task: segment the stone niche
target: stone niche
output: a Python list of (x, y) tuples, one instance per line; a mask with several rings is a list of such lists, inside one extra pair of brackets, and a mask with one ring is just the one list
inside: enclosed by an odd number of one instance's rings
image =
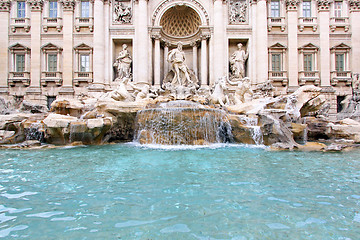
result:
[[(237, 50), (238, 50), (238, 46), (237, 48), (238, 43), (240, 43), (243, 45), (242, 48), (244, 51), (248, 51), (250, 55), (250, 50), (248, 44), (248, 39), (229, 39), (229, 43), (228, 41), (229, 46), (228, 59), (227, 58), (228, 64), (228, 70), (231, 76), (231, 68), (229, 60), (232, 54)], [(249, 77), (249, 57), (245, 62), (245, 76), (248, 77)]]
[[(112, 77), (113, 81), (116, 79), (117, 75), (117, 69), (114, 65), (114, 63), (115, 63), (120, 51), (122, 51), (123, 47), (123, 44), (125, 44), (129, 47), (127, 48), (130, 53), (133, 62), (134, 59), (133, 48), (133, 44), (132, 39), (114, 39), (113, 42), (113, 46), (112, 61), (112, 65), (113, 73)], [(131, 65), (131, 73), (133, 73), (133, 63)]]

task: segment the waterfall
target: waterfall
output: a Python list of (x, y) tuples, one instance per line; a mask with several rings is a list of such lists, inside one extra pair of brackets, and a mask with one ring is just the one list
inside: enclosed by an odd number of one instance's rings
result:
[(38, 122), (33, 122), (26, 128), (24, 128), (25, 139), (28, 140), (37, 140), (41, 142), (45, 141), (44, 140), (44, 129), (43, 124), (42, 124)]
[(157, 107), (148, 109), (141, 110), (137, 114), (135, 137), (134, 141), (144, 144), (180, 145), (201, 145), (213, 143), (221, 143), (231, 141), (231, 133), (230, 126), (225, 111), (204, 106), (198, 103), (187, 101), (172, 101), (167, 103), (160, 103)]
[(258, 120), (257, 116), (253, 117), (243, 116), (238, 116), (240, 120), (245, 126), (249, 128), (251, 136), (251, 137), (256, 145), (262, 145), (263, 143), (263, 135), (260, 126), (258, 126)]

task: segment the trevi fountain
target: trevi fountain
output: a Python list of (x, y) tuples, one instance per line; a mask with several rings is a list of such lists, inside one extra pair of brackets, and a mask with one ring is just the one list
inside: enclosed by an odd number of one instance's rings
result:
[(360, 234), (359, 150), (360, 136), (359, 108), (360, 96), (359, 82), (353, 82), (353, 94), (343, 101), (343, 110), (336, 119), (329, 120), (327, 113), (329, 105), (321, 94), (321, 88), (311, 85), (302, 86), (291, 94), (274, 97), (272, 82), (253, 85), (245, 73), (244, 65), (249, 53), (240, 42), (229, 58), (229, 74), (216, 80), (213, 86), (201, 85), (195, 74), (185, 63), (185, 55), (180, 41), (168, 54), (166, 59), (171, 67), (159, 87), (133, 82), (131, 68), (132, 56), (124, 43), (113, 65), (117, 73), (115, 90), (103, 93), (81, 95), (75, 100), (60, 99), (53, 102), (49, 111), (45, 107), (24, 101), (21, 105), (0, 99), (1, 108), (0, 123), (0, 238), (23, 239), (319, 239), (357, 239)]

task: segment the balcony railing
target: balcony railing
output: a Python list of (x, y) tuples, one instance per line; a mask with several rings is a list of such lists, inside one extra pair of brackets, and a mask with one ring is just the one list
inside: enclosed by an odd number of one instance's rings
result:
[(82, 83), (92, 83), (93, 81), (93, 72), (75, 72), (74, 75), (74, 84), (75, 86), (79, 86), (81, 82)]
[(75, 28), (77, 32), (80, 32), (80, 29), (83, 28), (89, 28), (90, 32), (92, 32), (94, 27), (93, 17), (89, 17), (85, 18), (81, 17), (76, 17), (75, 22)]
[(62, 18), (44, 18), (43, 24), (43, 28), (45, 32), (47, 32), (49, 28), (56, 28), (58, 32), (61, 32), (62, 26), (63, 28), (63, 23)]
[(319, 85), (320, 84), (320, 80), (319, 71), (302, 71), (300, 72), (299, 73), (299, 84), (300, 86), (304, 85), (309, 82), (315, 85)]
[(349, 23), (349, 18), (347, 17), (334, 17), (330, 18), (330, 28), (333, 33), (336, 29), (337, 28), (344, 28), (344, 30), (346, 33), (349, 29), (350, 24)]
[(15, 33), (17, 28), (22, 28), (26, 31), (24, 32), (29, 32), (30, 30), (30, 18), (11, 18), (11, 20), (10, 27), (12, 32)]
[(299, 26), (299, 31), (303, 31), (305, 27), (311, 27), (314, 32), (317, 30), (318, 23), (317, 22), (317, 18), (315, 17), (299, 17), (299, 23), (298, 28)]
[(26, 87), (30, 85), (30, 72), (9, 72), (9, 76), (8, 81), (9, 86), (13, 87), (16, 86), (16, 83), (19, 83), (25, 86)]
[(268, 31), (271, 31), (273, 27), (280, 27), (281, 31), (285, 31), (285, 27), (286, 25), (285, 21), (285, 17), (268, 17)]
[(45, 87), (50, 83), (54, 83), (57, 86), (61, 86), (62, 84), (62, 73), (60, 72), (42, 72), (41, 79), (41, 85)]
[(351, 75), (351, 71), (334, 71), (332, 72), (331, 73), (331, 85), (333, 85), (333, 86), (337, 85), (341, 82), (344, 82), (347, 86), (351, 85), (352, 78)]
[(268, 78), (274, 83), (279, 83), (283, 86), (286, 86), (288, 82), (287, 73), (287, 71), (269, 71), (269, 75)]

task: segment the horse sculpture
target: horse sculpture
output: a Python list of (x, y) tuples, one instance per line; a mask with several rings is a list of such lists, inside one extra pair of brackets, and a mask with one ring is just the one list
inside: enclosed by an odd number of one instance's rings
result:
[(226, 80), (226, 76), (224, 76), (215, 81), (215, 84), (213, 88), (214, 89), (211, 95), (210, 96), (210, 102), (214, 104), (219, 104), (222, 106), (228, 105), (230, 102), (228, 97), (226, 93), (227, 91)]

